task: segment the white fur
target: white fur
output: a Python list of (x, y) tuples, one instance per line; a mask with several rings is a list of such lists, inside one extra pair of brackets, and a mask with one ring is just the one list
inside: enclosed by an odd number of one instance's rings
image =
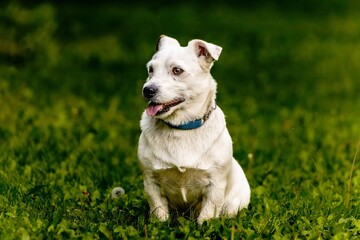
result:
[[(169, 208), (182, 209), (192, 207), (197, 213), (197, 220), (200, 224), (205, 220), (220, 216), (234, 217), (239, 210), (248, 206), (250, 199), (250, 188), (244, 172), (238, 163), (233, 157), (232, 141), (226, 126), (224, 115), (221, 109), (217, 106), (203, 126), (190, 130), (180, 130), (168, 127), (163, 121), (176, 125), (182, 124), (197, 119), (201, 119), (210, 109), (215, 107), (216, 81), (211, 77), (210, 70), (214, 61), (218, 59), (221, 52), (221, 47), (201, 40), (191, 40), (186, 47), (181, 47), (177, 40), (166, 36), (161, 36), (157, 46), (158, 50), (146, 66), (152, 71), (143, 87), (156, 86), (160, 91), (150, 100), (159, 103), (166, 103), (180, 97), (185, 101), (173, 107), (167, 112), (157, 116), (148, 116), (144, 111), (141, 121), (142, 133), (139, 140), (138, 156), (144, 171), (144, 186), (150, 206), (150, 212), (158, 219), (163, 221), (169, 219)], [(174, 67), (180, 68), (185, 71), (181, 74), (176, 76), (173, 72)]]

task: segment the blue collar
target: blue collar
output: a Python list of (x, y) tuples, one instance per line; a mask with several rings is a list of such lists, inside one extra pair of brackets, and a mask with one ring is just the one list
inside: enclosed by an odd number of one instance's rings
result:
[(214, 108), (213, 106), (203, 117), (204, 118), (194, 120), (192, 121), (187, 122), (183, 124), (178, 125), (174, 125), (168, 122), (164, 121), (163, 122), (168, 126), (171, 128), (177, 129), (180, 130), (191, 130), (196, 129), (202, 126), (210, 116), (210, 115), (216, 108), (216, 104)]
[(190, 121), (186, 123), (179, 125), (174, 125), (170, 123), (164, 121), (164, 123), (170, 127), (171, 128), (182, 130), (190, 130), (195, 129), (201, 127), (204, 123), (203, 119), (197, 119), (193, 121)]

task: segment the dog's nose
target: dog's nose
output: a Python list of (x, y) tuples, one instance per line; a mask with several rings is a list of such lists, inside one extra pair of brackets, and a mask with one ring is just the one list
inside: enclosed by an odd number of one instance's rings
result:
[(158, 91), (158, 88), (152, 85), (148, 86), (143, 88), (143, 94), (145, 98), (149, 100), (155, 96)]

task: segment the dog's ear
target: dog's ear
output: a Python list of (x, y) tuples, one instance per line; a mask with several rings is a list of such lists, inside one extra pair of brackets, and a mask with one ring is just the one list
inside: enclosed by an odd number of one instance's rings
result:
[(196, 40), (191, 40), (188, 44), (188, 46), (193, 46), (196, 54), (199, 58), (203, 58), (207, 63), (211, 63), (218, 59), (221, 53), (222, 49), (221, 47), (211, 43), (206, 42), (202, 40), (200, 40), (194, 39)]
[(179, 42), (175, 39), (167, 36), (165, 35), (161, 35), (158, 40), (157, 43), (156, 47), (156, 51), (158, 51), (162, 49), (167, 46), (180, 46)]

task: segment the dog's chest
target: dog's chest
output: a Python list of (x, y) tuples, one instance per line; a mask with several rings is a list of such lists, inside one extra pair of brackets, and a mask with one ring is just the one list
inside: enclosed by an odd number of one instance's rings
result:
[(207, 163), (206, 158), (204, 161), (205, 154), (211, 146), (214, 140), (214, 136), (212, 136), (205, 134), (196, 134), (201, 130), (193, 130), (191, 133), (187, 131), (176, 132), (176, 133), (163, 132), (151, 135), (152, 139), (148, 143), (151, 147), (152, 169), (159, 169), (175, 167), (197, 168), (206, 169), (209, 167)]
[(167, 168), (169, 169), (154, 170), (153, 175), (156, 182), (160, 187), (162, 195), (166, 196), (168, 198), (170, 205), (174, 208), (180, 208), (188, 206), (195, 206), (200, 203), (205, 192), (207, 188), (210, 184), (210, 175), (204, 170), (192, 168), (184, 168), (179, 170), (178, 168)]

